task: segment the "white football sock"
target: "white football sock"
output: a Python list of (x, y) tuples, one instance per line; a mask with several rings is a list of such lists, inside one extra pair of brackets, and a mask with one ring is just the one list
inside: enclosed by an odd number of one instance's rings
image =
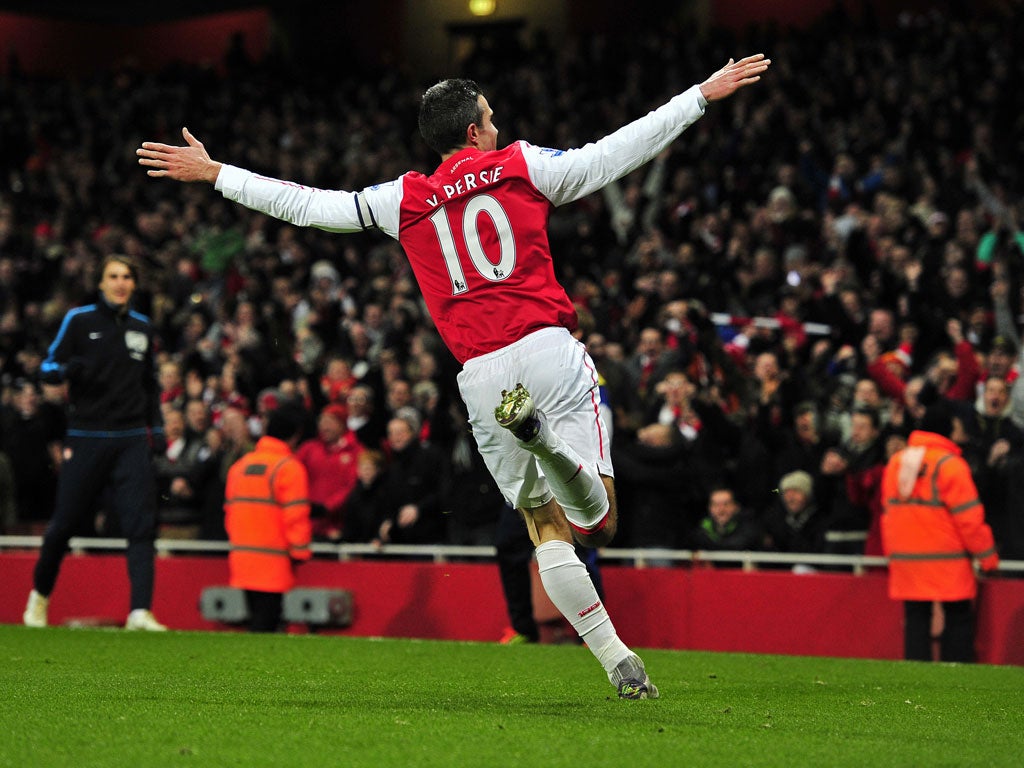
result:
[(630, 650), (619, 638), (604, 606), (598, 596), (586, 567), (577, 556), (573, 545), (560, 540), (546, 541), (536, 548), (536, 554), (540, 578), (548, 597), (578, 633), (609, 674), (614, 670), (617, 664), (630, 654)]
[(536, 457), (555, 498), (562, 507), (570, 524), (584, 532), (590, 532), (604, 520), (609, 510), (609, 501), (606, 488), (596, 467), (587, 466), (573, 449), (550, 429), (545, 419), (541, 417), (542, 427), (537, 436), (528, 443), (520, 443)]

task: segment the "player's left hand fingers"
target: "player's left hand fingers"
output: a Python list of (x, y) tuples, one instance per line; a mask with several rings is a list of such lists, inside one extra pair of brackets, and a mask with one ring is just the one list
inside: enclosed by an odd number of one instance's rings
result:
[(139, 159), (139, 163), (145, 165), (154, 165), (158, 163), (166, 163), (169, 156), (167, 153), (154, 152), (141, 149), (138, 149), (136, 153)]
[(139, 152), (143, 150), (167, 153), (168, 153), (181, 148), (157, 142), (142, 142)]

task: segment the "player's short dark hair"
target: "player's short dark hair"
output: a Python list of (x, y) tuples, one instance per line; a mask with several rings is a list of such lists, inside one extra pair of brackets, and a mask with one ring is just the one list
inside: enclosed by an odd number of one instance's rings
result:
[(480, 88), (474, 81), (466, 79), (446, 79), (430, 87), (424, 94), (421, 101), (418, 121), (420, 132), (426, 142), (432, 149), (441, 154), (460, 148), (465, 144), (467, 127), (471, 124), (480, 124), (483, 119), (483, 111), (479, 103), (478, 98), (482, 92)]
[(268, 417), (265, 432), (266, 436), (278, 439), (286, 442), (297, 437), (301, 438), (304, 433), (309, 413), (300, 405), (291, 403), (286, 403), (273, 410)]

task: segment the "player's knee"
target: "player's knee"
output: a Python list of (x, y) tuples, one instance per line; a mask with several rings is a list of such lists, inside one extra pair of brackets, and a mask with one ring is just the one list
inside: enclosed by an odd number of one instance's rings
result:
[(611, 496), (599, 508), (595, 506), (589, 513), (585, 519), (595, 522), (586, 526), (572, 522), (572, 532), (574, 540), (579, 544), (587, 548), (597, 548), (605, 546), (613, 539), (617, 532), (617, 507), (613, 496)]

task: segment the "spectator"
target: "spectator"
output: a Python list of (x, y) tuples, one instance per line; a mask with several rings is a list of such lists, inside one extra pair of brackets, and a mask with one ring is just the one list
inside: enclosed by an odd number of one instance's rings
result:
[(228, 473), (232, 465), (244, 455), (252, 451), (255, 445), (244, 413), (237, 408), (227, 406), (221, 414), (219, 426), (208, 433), (207, 442), (211, 449), (211, 474), (203, 501), (203, 516), (199, 537), (206, 540), (227, 540), (227, 533), (224, 526), (224, 508), (223, 504)]
[(792, 426), (781, 433), (781, 439), (772, 447), (776, 448), (774, 463), (775, 476), (784, 475), (797, 470), (806, 472), (813, 477), (819, 473), (822, 459), (831, 442), (825, 439), (820, 428), (820, 419), (818, 407), (814, 402), (806, 401), (797, 406), (794, 413)]
[(349, 412), (348, 425), (349, 430), (354, 433), (361, 444), (369, 448), (380, 449), (383, 443), (386, 427), (387, 419), (385, 415), (376, 405), (376, 396), (374, 390), (366, 384), (357, 384), (350, 391), (346, 400)]
[(353, 373), (349, 361), (342, 356), (330, 356), (324, 366), (324, 373), (320, 382), (321, 393), (325, 402), (331, 404), (344, 403), (352, 389), (356, 385), (357, 380)]
[(732, 490), (726, 487), (717, 487), (712, 489), (708, 497), (708, 513), (693, 533), (693, 545), (695, 549), (714, 551), (756, 551), (761, 549), (764, 535), (763, 527), (751, 510), (742, 508), (737, 501)]
[(182, 412), (184, 419), (184, 427), (187, 440), (203, 442), (211, 425), (211, 417), (208, 406), (200, 399), (189, 399), (183, 405)]
[(876, 530), (882, 503), (880, 493), (881, 477), (886, 462), (878, 412), (871, 409), (862, 408), (852, 412), (850, 439), (839, 446), (826, 450), (821, 463), (820, 474), (822, 485), (830, 486), (833, 503), (827, 514), (828, 530), (826, 537), (828, 552), (863, 555), (867, 546), (865, 536), (870, 530)]
[(190, 434), (186, 428), (185, 419), (181, 411), (166, 408), (164, 418), (166, 450), (154, 457), (154, 467), (158, 497), (158, 518), (160, 537), (165, 538), (197, 538), (201, 527), (203, 512), (202, 484), (205, 477), (204, 464), (210, 457), (210, 451), (205, 441), (205, 434)]
[(12, 384), (13, 395), (10, 407), (0, 406), (0, 449), (9, 459), (14, 488), (12, 501), (14, 517), (11, 522), (28, 533), (53, 517), (58, 471), (61, 460), (62, 440), (64, 429), (64, 415), (57, 407), (44, 401), (36, 384), (26, 379), (18, 379)]
[(697, 479), (695, 485), (704, 484), (694, 492), (700, 499), (699, 505), (703, 504), (705, 490), (709, 485), (726, 480), (731, 474), (741, 439), (740, 429), (725, 417), (719, 404), (701, 396), (687, 374), (679, 371), (671, 371), (660, 381), (655, 384), (646, 417), (646, 422), (670, 425), (677, 429), (689, 454), (690, 474)]
[(159, 365), (158, 381), (160, 388), (160, 399), (162, 404), (169, 404), (176, 408), (182, 408), (186, 399), (181, 365), (176, 360), (166, 360)]
[(634, 388), (645, 408), (649, 406), (655, 395), (655, 386), (657, 382), (662, 381), (671, 370), (683, 369), (683, 359), (673, 350), (666, 348), (662, 331), (658, 328), (648, 327), (640, 332), (636, 353), (629, 359), (628, 368)]
[(804, 400), (801, 384), (786, 370), (781, 367), (779, 356), (776, 352), (768, 350), (757, 354), (754, 360), (751, 386), (746, 402), (748, 421), (755, 435), (767, 446), (772, 446), (775, 442), (773, 435), (785, 425), (793, 423), (793, 414), (798, 403)]
[[(465, 410), (458, 406), (453, 406), (448, 416), (450, 421), (459, 425), (459, 431), (453, 441), (444, 465), (446, 472), (442, 485), (442, 506), (447, 518), (446, 538), (449, 543), (457, 545), (478, 546), (493, 545), (501, 511), (507, 505), (488, 471), (471, 435)], [(523, 525), (522, 534), (530, 541)], [(527, 554), (532, 557), (532, 545)]]
[(380, 542), (416, 544), (441, 542), (445, 535), (445, 526), (441, 508), (437, 481), (444, 473), (442, 457), (436, 448), (421, 444), (417, 437), (421, 425), (413, 409), (404, 409), (388, 422), (387, 443), (390, 453), (390, 459), (386, 474), (385, 518), (378, 531)]
[(983, 395), (972, 409), (962, 408), (958, 411), (964, 423), (966, 439), (962, 446), (963, 457), (969, 466), (985, 510), (986, 519), (992, 530), (1002, 555), (1011, 558), (1010, 552), (1018, 550), (1014, 543), (1018, 538), (1019, 496), (1011, 494), (1016, 485), (1011, 473), (1020, 468), (1016, 457), (1024, 456), (1024, 433), (1011, 421), (1009, 386), (1004, 378), (990, 377), (984, 382)]
[(990, 378), (998, 378), (1006, 381), (1008, 385), (1012, 385), (1020, 373), (1014, 369), (1017, 352), (1014, 342), (1004, 336), (997, 336), (993, 340), (985, 357), (985, 365), (982, 378), (986, 380)]
[[(674, 424), (649, 424), (638, 431), (634, 442), (622, 445), (616, 455), (616, 467), (623, 500), (624, 513), (622, 523), (624, 543), (628, 547), (681, 548), (689, 545), (689, 534), (703, 516), (703, 507), (706, 497), (706, 479), (695, 465), (694, 456), (689, 444)], [(658, 564), (672, 565), (668, 560)]]
[(347, 543), (381, 543), (379, 537), (380, 528), (387, 516), (386, 505), (386, 497), (388, 490), (385, 485), (386, 481), (387, 458), (381, 450), (368, 449), (359, 453), (357, 461), (357, 483), (342, 506), (341, 518), (345, 521), (341, 541)]
[(387, 393), (386, 402), (387, 412), (390, 418), (394, 418), (401, 409), (413, 407), (413, 403), (412, 386), (408, 380), (402, 378), (398, 378), (391, 381), (387, 386)]
[(347, 429), (348, 413), (346, 405), (331, 403), (321, 410), (317, 423), (317, 436), (301, 443), (295, 455), (307, 470), (309, 483), (309, 497), (314, 539), (337, 541), (341, 538), (345, 523), (342, 514), (343, 504), (356, 485), (358, 455), (364, 449), (354, 434)]
[(815, 502), (812, 476), (807, 471), (797, 470), (783, 476), (779, 482), (779, 501), (767, 511), (764, 521), (766, 531), (765, 548), (772, 551), (818, 553), (824, 551), (824, 522), (819, 513)]

